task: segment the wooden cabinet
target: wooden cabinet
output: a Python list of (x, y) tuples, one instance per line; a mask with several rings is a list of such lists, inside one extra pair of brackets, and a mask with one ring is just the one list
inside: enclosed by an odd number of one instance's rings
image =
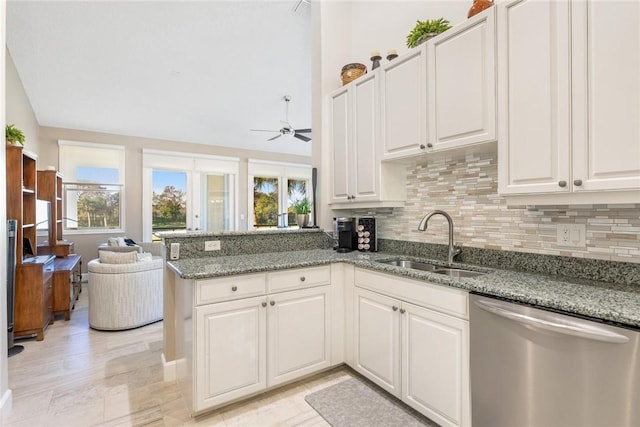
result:
[(379, 75), (376, 71), (360, 78), (330, 95), (331, 105), (333, 169), (332, 200), (333, 208), (353, 207), (350, 204), (374, 203), (370, 206), (402, 206), (405, 199), (404, 179), (406, 174), (403, 168), (396, 165), (381, 164), (378, 151), (380, 106), (379, 99)]
[(48, 170), (39, 170), (37, 173), (37, 199), (44, 200), (50, 202), (50, 213), (48, 235), (48, 239), (40, 244), (38, 249), (39, 253), (48, 254), (53, 254), (57, 256), (65, 256), (73, 252), (73, 243), (63, 239), (63, 177), (59, 172)]
[(16, 246), (16, 253), (17, 263), (21, 265), (24, 255), (24, 242), (26, 238), (34, 251), (32, 255), (37, 255), (36, 248), (36, 170), (37, 156), (24, 150), (17, 146), (6, 146), (6, 219), (17, 219)]
[(48, 325), (53, 323), (53, 256), (45, 263), (34, 261), (18, 265), (16, 269), (16, 288), (15, 293), (14, 332), (16, 337), (36, 335), (37, 341), (44, 340), (44, 332)]
[(395, 59), (380, 69), (381, 107), (381, 136), (382, 160), (394, 159), (424, 154), (428, 138), (427, 131), (427, 80), (426, 43), (422, 45)]
[[(530, 197), (517, 199), (516, 203), (638, 203), (640, 198), (640, 125), (635, 118), (640, 116), (640, 37), (633, 37), (640, 32), (640, 6), (637, 2), (615, 3), (593, 1), (547, 2), (526, 1), (503, 1), (497, 5), (498, 61), (499, 85), (499, 193), (507, 195), (526, 195)], [(531, 31), (539, 35), (531, 38)]]
[(469, 350), (469, 333), (467, 316), (467, 293), (458, 290), (356, 269), (354, 305), (355, 370), (412, 407), (443, 426), (461, 426), (470, 424)]
[(71, 254), (65, 257), (57, 257), (53, 262), (53, 315), (64, 315), (65, 320), (70, 320), (71, 310), (73, 309), (81, 291), (81, 266), (82, 264), (80, 255)]
[(213, 279), (198, 280), (194, 282), (195, 300), (194, 314), (195, 318), (193, 372), (194, 389), (193, 412), (198, 413), (300, 377), (330, 366), (331, 361), (330, 344), (331, 334), (329, 294), (330, 282), (330, 266), (318, 267)]
[(495, 8), (490, 8), (429, 41), (427, 45), (427, 78), (429, 138), (427, 144), (427, 152), (433, 152), (488, 142), (496, 140), (496, 87)]

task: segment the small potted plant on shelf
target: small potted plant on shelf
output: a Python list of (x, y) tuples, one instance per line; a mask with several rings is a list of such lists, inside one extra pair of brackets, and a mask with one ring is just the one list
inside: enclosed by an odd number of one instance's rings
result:
[(6, 125), (5, 130), (5, 139), (7, 145), (20, 146), (24, 146), (25, 137), (23, 133), (20, 129), (16, 128), (14, 124)]
[(443, 18), (438, 18), (440, 19), (422, 21), (418, 20), (415, 26), (407, 37), (407, 47), (413, 48), (427, 40), (451, 28), (449, 21)]
[(311, 208), (309, 198), (305, 197), (300, 200), (296, 201), (293, 206), (293, 208), (296, 214), (297, 225), (301, 228), (308, 226), (310, 209)]

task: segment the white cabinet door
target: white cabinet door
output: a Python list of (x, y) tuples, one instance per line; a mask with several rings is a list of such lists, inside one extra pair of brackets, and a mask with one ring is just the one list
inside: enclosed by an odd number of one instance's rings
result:
[(640, 190), (640, 95), (640, 3), (636, 1), (623, 2), (591, 1), (577, 1), (572, 3), (572, 65), (573, 91), (572, 106), (574, 123), (573, 134), (573, 171), (572, 182), (574, 191), (629, 190)]
[(266, 349), (267, 342), (266, 317), (267, 313), (265, 297), (255, 297), (240, 300), (195, 307), (196, 324), (195, 339), (195, 368), (194, 377), (196, 393), (195, 410), (198, 412), (266, 388)]
[(400, 338), (399, 301), (385, 296), (356, 287), (354, 296), (355, 369), (360, 373), (396, 397), (401, 398), (400, 375)]
[(470, 425), (469, 356), (469, 330), (468, 321), (453, 317), (403, 302), (402, 312), (402, 400), (409, 405), (441, 425), (446, 426)]
[(379, 106), (376, 74), (370, 74), (369, 76), (361, 77), (353, 82), (353, 115), (354, 119), (353, 128), (353, 148), (355, 171), (355, 188), (352, 197), (355, 202), (363, 201), (367, 199), (375, 200), (379, 198), (379, 169), (376, 149), (378, 130), (377, 131)]
[(268, 376), (267, 383), (269, 387), (288, 381), (297, 377), (317, 371), (330, 365), (330, 343), (329, 286), (312, 288), (269, 295), (268, 318)]
[(426, 47), (424, 42), (420, 47), (414, 49), (408, 53), (395, 59), (380, 69), (381, 87), (381, 134), (382, 160), (407, 157), (424, 153), (426, 148), (427, 138)]
[(334, 202), (346, 202), (351, 200), (351, 195), (353, 184), (350, 180), (353, 173), (351, 167), (351, 162), (350, 158), (352, 157), (350, 143), (351, 138), (350, 133), (351, 132), (350, 125), (351, 119), (349, 109), (349, 95), (347, 87), (333, 93), (330, 98), (330, 106), (331, 128), (333, 171), (332, 196)]
[(564, 192), (570, 191), (570, 138), (571, 134), (569, 101), (571, 91), (570, 68), (570, 27), (569, 2), (563, 1), (512, 0), (497, 3), (498, 77), (498, 142), (499, 170), (498, 185), (500, 194), (520, 194)]
[(475, 16), (427, 43), (427, 64), (429, 112), (429, 139), (427, 146), (429, 151), (434, 151), (453, 148), (490, 141), (496, 141), (496, 82), (495, 57), (495, 7)]

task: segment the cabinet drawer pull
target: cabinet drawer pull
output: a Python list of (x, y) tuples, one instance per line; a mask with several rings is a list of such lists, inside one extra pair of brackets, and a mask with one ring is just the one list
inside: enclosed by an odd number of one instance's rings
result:
[(573, 182), (575, 186), (581, 186), (582, 184), (582, 180), (580, 179), (575, 179), (577, 180), (573, 180), (575, 181)]
[(275, 305), (275, 301), (273, 300), (271, 300), (270, 303), (271, 306), (274, 306)]
[(400, 313), (403, 314), (404, 314), (406, 310), (404, 309), (400, 309)]
[(392, 307), (393, 311), (397, 311), (398, 309), (398, 307), (396, 306), (394, 306)]
[(420, 148), (419, 146), (420, 149), (425, 149), (425, 145), (424, 144), (420, 144)]
[(234, 292), (237, 291), (237, 286), (233, 285), (235, 286), (232, 286), (231, 290)]
[(567, 182), (563, 180), (562, 180), (558, 182), (558, 185), (561, 187), (565, 187), (567, 186)]
[(263, 302), (261, 303), (262, 307), (266, 307), (267, 305), (267, 303), (265, 302)]
[(304, 282), (306, 280), (305, 276), (301, 276), (300, 279), (301, 282)]
[(427, 148), (431, 148), (429, 149), (433, 148), (433, 144), (431, 143), (427, 143)]

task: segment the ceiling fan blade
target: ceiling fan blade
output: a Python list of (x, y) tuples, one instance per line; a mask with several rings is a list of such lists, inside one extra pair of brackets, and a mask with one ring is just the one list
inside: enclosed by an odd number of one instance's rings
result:
[(308, 128), (310, 129), (295, 129), (295, 132), (298, 133), (308, 133), (312, 132), (312, 129)]
[(282, 134), (281, 134), (279, 135), (278, 135), (267, 140), (268, 141), (272, 141), (282, 136)]
[(274, 130), (258, 129), (250, 129), (250, 131), (267, 132), (281, 132), (278, 130)]
[(294, 137), (306, 142), (311, 141), (311, 138), (305, 137), (307, 136), (300, 135), (296, 133), (295, 135), (294, 133)]

